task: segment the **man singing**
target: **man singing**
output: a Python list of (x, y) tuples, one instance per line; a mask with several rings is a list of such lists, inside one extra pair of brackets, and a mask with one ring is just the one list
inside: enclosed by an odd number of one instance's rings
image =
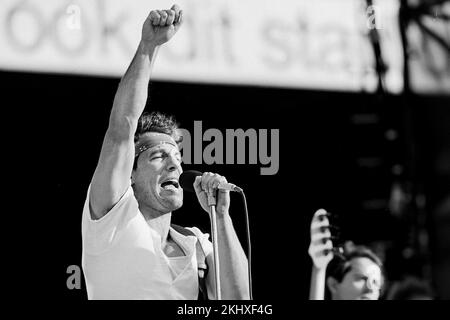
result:
[[(98, 164), (89, 187), (83, 211), (82, 226), (83, 247), (82, 262), (89, 299), (198, 299), (200, 291), (210, 299), (215, 299), (212, 244), (198, 228), (184, 228), (171, 225), (171, 213), (183, 205), (183, 191), (178, 181), (182, 172), (179, 145), (181, 138), (173, 118), (159, 113), (143, 114), (147, 99), (147, 92), (152, 66), (159, 47), (171, 39), (178, 31), (182, 23), (182, 12), (176, 4), (170, 10), (152, 10), (143, 24), (141, 40), (136, 53), (119, 85), (114, 101)], [(229, 191), (218, 190), (216, 210), (220, 268), (221, 294), (223, 299), (249, 299), (247, 259), (236, 234), (229, 213), (230, 200)], [(208, 212), (207, 193), (216, 191), (219, 183), (226, 182), (225, 177), (210, 172), (196, 178), (193, 186), (201, 207)], [(202, 254), (209, 269), (202, 281), (203, 271), (199, 267)]]

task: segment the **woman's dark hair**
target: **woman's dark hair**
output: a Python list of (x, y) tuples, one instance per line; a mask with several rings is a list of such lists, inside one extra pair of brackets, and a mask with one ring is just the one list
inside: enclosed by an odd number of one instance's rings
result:
[(339, 282), (341, 282), (346, 274), (351, 268), (351, 260), (358, 258), (367, 258), (374, 262), (383, 272), (383, 264), (379, 257), (370, 249), (366, 246), (358, 245), (359, 246), (354, 246), (350, 249), (345, 249), (342, 255), (336, 255), (330, 263), (327, 268), (327, 276), (330, 276), (334, 278)]
[[(163, 133), (171, 136), (180, 147), (183, 138), (178, 129), (178, 124), (173, 116), (162, 113), (158, 111), (154, 111), (150, 113), (145, 112), (139, 117), (137, 128), (134, 137), (134, 142), (137, 143), (142, 135), (149, 132), (154, 132)], [(137, 156), (134, 160), (133, 169), (136, 169), (137, 165)]]

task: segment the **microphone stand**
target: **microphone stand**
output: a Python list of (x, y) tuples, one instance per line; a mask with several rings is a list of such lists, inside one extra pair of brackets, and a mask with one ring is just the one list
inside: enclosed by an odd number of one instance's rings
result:
[(221, 300), (220, 272), (219, 266), (218, 243), (217, 228), (216, 205), (216, 201), (217, 189), (213, 194), (207, 193), (207, 197), (209, 209), (210, 209), (211, 229), (212, 236), (213, 252), (214, 278), (215, 276), (215, 295), (217, 300)]

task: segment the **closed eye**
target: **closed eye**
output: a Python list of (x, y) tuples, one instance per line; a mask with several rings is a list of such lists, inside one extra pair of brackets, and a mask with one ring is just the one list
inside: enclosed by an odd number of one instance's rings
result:
[[(150, 153), (149, 158), (150, 161), (161, 159), (163, 160), (169, 157), (171, 155), (167, 152), (163, 151), (157, 151), (155, 150), (154, 152)], [(177, 153), (173, 155), (175, 160), (179, 163), (182, 163), (182, 160), (181, 153), (177, 152)]]
[(159, 158), (163, 158), (163, 154), (160, 152), (156, 153), (152, 153), (150, 156), (150, 160), (158, 159)]
[(368, 278), (366, 276), (362, 275), (356, 275), (355, 274), (354, 279), (357, 281), (365, 280), (364, 281)]

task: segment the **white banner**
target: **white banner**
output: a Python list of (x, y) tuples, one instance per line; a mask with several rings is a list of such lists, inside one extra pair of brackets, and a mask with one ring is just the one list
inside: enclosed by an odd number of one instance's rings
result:
[[(376, 27), (382, 38), (383, 57), (387, 64), (386, 86), (390, 92), (400, 92), (403, 86), (402, 73), (401, 44), (397, 27), (398, 1), (375, 1), (376, 5), (368, 11), (364, 1), (356, 0), (263, 0), (177, 0), (183, 10), (184, 24), (172, 40), (161, 48), (155, 66), (153, 79), (165, 80), (240, 84), (357, 91), (374, 91), (377, 85), (372, 48), (367, 35), (371, 28)], [(134, 54), (140, 38), (142, 24), (151, 9), (169, 9), (174, 1), (158, 0), (0, 0), (0, 69), (100, 75), (118, 77), (124, 73)]]

